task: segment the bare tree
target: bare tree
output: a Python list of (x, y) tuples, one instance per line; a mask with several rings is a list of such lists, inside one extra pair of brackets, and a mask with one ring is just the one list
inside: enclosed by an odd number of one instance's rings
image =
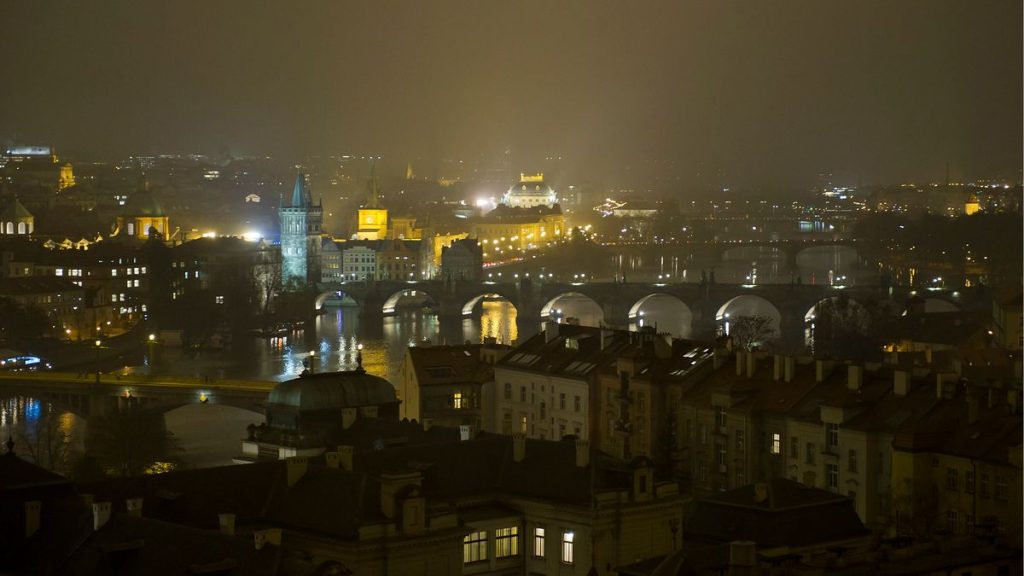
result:
[(730, 322), (729, 336), (733, 339), (734, 344), (741, 349), (749, 351), (764, 347), (776, 338), (776, 332), (773, 319), (756, 313), (755, 315), (737, 317)]
[(72, 452), (72, 438), (69, 430), (62, 420), (63, 416), (52, 411), (48, 411), (19, 432), (16, 445), (23, 447), (26, 454), (35, 464), (60, 474), (67, 474), (70, 468)]

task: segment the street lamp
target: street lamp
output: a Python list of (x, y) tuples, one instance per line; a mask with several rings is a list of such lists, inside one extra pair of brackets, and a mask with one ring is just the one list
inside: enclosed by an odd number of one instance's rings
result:
[(315, 372), (314, 364), (315, 360), (315, 350), (311, 350), (309, 353), (308, 365), (309, 373), (312, 374)]
[(96, 339), (94, 343), (94, 353), (96, 374), (95, 381), (98, 385), (100, 382), (99, 354), (102, 343), (101, 339)]

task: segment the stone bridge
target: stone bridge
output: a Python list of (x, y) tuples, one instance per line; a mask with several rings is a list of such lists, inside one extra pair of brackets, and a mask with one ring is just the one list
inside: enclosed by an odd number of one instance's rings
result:
[(969, 290), (934, 292), (918, 291), (904, 287), (884, 288), (877, 286), (840, 287), (802, 284), (773, 284), (751, 285), (700, 283), (585, 283), (535, 282), (525, 280), (518, 282), (466, 282), (446, 283), (441, 281), (395, 282), (388, 281), (323, 285), (316, 304), (319, 310), (328, 296), (341, 293), (354, 300), (364, 318), (380, 317), (394, 309), (400, 296), (414, 292), (428, 296), (433, 301), (441, 320), (456, 319), (472, 314), (474, 305), (485, 297), (502, 297), (516, 307), (519, 334), (521, 339), (536, 333), (560, 297), (570, 295), (583, 295), (602, 309), (602, 323), (607, 327), (626, 328), (636, 318), (643, 303), (654, 295), (663, 295), (676, 299), (691, 313), (691, 337), (700, 339), (713, 337), (721, 325), (728, 305), (741, 300), (754, 301), (778, 312), (780, 341), (786, 345), (803, 345), (805, 317), (819, 302), (842, 294), (858, 303), (883, 302), (898, 312), (904, 309), (908, 299), (913, 296), (946, 301), (960, 309), (977, 307), (985, 298), (982, 290)]
[(262, 414), (270, 391), (277, 382), (222, 380), (206, 382), (196, 378), (155, 378), (101, 374), (98, 381), (94, 372), (84, 376), (74, 373), (48, 372), (0, 372), (0, 398), (23, 396), (53, 403), (57, 407), (71, 412), (85, 419), (95, 416), (101, 416), (121, 411), (130, 406), (140, 406), (159, 412), (165, 412), (187, 404), (219, 404), (231, 406)]

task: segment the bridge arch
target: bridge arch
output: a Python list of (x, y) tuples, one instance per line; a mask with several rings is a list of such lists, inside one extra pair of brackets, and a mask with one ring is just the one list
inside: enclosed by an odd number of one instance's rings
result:
[(404, 298), (425, 298), (429, 300), (434, 307), (439, 306), (440, 300), (420, 287), (411, 285), (394, 291), (388, 298), (384, 300), (381, 310), (382, 314), (392, 314), (396, 312), (400, 301)]
[(357, 306), (361, 307), (362, 303), (353, 295), (342, 288), (320, 291), (315, 300), (315, 310), (320, 311), (322, 310), (327, 301), (333, 298), (339, 298), (344, 306), (347, 300)]
[[(655, 292), (642, 297), (633, 304), (629, 310), (628, 317), (631, 328), (637, 329), (647, 324), (658, 324), (660, 330), (671, 334), (676, 337), (687, 338), (691, 336), (693, 315), (691, 308), (681, 299), (674, 295), (663, 292)], [(648, 304), (661, 304), (661, 308), (667, 308), (667, 312), (651, 315), (642, 309)]]
[[(579, 319), (581, 324), (597, 326), (604, 321), (604, 311), (601, 305), (592, 297), (582, 292), (576, 291), (566, 291), (556, 295), (545, 303), (541, 310), (541, 319), (555, 319), (561, 321), (570, 317), (575, 317)], [(573, 308), (567, 311), (556, 305), (561, 299), (571, 298), (577, 301), (571, 303)]]
[(731, 298), (719, 307), (715, 315), (717, 330), (720, 335), (730, 335), (731, 330), (738, 318), (760, 316), (767, 318), (766, 331), (772, 333), (776, 339), (780, 336), (782, 316), (781, 312), (777, 306), (763, 297), (751, 294), (743, 294)]
[(461, 310), (461, 316), (468, 316), (472, 314), (476, 306), (484, 299), (500, 299), (507, 302), (515, 308), (518, 308), (514, 300), (508, 296), (499, 292), (484, 292), (470, 298), (463, 303)]

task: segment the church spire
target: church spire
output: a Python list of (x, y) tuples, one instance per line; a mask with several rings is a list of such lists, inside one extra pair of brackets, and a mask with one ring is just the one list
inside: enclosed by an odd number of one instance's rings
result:
[(293, 190), (291, 203), (290, 207), (297, 208), (305, 206), (304, 199), (309, 194), (307, 193), (304, 175), (300, 170), (297, 175)]
[(375, 171), (375, 160), (371, 160), (371, 173), (368, 185), (368, 199), (367, 204), (363, 207), (367, 208), (376, 209), (380, 208), (379, 191), (378, 182)]

